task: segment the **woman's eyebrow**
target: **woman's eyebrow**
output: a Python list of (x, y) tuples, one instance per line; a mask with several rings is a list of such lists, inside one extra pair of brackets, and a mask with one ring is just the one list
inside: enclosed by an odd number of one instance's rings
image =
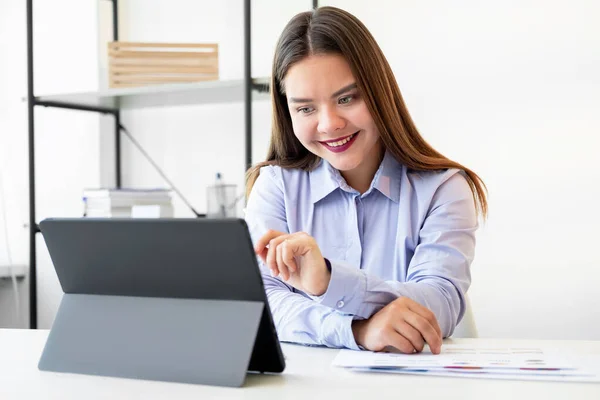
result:
[[(352, 83), (348, 85), (347, 85), (339, 90), (338, 90), (331, 95), (331, 99), (332, 98), (336, 97), (350, 90), (357, 88), (357, 84), (356, 83)], [(288, 101), (291, 103), (308, 103), (313, 101), (313, 99), (307, 98), (302, 98), (290, 97)]]
[(335, 92), (331, 95), (332, 98), (336, 97), (350, 90), (357, 88), (357, 84), (355, 82), (351, 84), (350, 84)]

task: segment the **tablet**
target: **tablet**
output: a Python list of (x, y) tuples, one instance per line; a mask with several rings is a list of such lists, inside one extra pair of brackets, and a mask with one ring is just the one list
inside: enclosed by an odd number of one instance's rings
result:
[(40, 227), (64, 294), (38, 367), (45, 370), (231, 386), (240, 386), (243, 382), (247, 371), (280, 373), (285, 365), (247, 225), (243, 219), (170, 219), (54, 218), (41, 221)]

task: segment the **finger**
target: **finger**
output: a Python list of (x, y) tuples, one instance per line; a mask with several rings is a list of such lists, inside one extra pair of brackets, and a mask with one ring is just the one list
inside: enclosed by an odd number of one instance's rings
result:
[(254, 249), (256, 253), (259, 253), (263, 251), (270, 242), (273, 239), (283, 235), (287, 235), (287, 233), (282, 232), (274, 230), (268, 230), (256, 243)]
[[(424, 349), (425, 342), (424, 338), (419, 330), (416, 329), (406, 321), (399, 321), (394, 327), (395, 330), (406, 339), (409, 341), (416, 352), (420, 352)], [(414, 315), (411, 311), (409, 313)]]
[(282, 252), (283, 244), (277, 246), (276, 251), (276, 258), (277, 266), (283, 280), (286, 281), (290, 278), (290, 273), (288, 269), (283, 260)]
[(427, 308), (414, 301), (408, 301), (407, 305), (410, 310), (418, 314), (422, 317), (426, 319), (433, 327), (437, 333), (441, 341), (442, 336), (442, 332), (437, 320), (434, 314)]
[(294, 256), (302, 256), (315, 247), (316, 243), (313, 238), (304, 232), (301, 232), (296, 234), (290, 235), (287, 239), (289, 249), (293, 252)]
[(277, 266), (277, 255), (276, 250), (280, 243), (284, 240), (287, 235), (283, 235), (275, 238), (270, 241), (268, 245), (268, 250), (266, 258), (266, 263), (267, 267), (271, 270), (274, 277), (278, 276), (281, 272)]
[(265, 247), (259, 253), (257, 250), (256, 254), (261, 258), (262, 262), (266, 264), (267, 262), (266, 257), (267, 259), (268, 249), (269, 248)]
[(411, 311), (409, 311), (404, 317), (404, 321), (416, 330), (419, 334), (429, 346), (433, 354), (437, 354), (441, 351), (442, 339), (439, 334), (431, 323), (420, 315)]
[[(385, 350), (399, 352), (407, 354), (413, 354), (416, 350), (410, 341), (397, 332), (395, 329), (388, 329), (384, 334), (384, 340), (387, 344)], [(389, 349), (390, 346), (393, 349)]]
[(267, 251), (266, 259), (265, 263), (271, 272), (272, 277), (276, 277), (280, 274), (276, 266), (276, 247), (271, 247), (273, 248), (269, 248), (265, 251)]
[(442, 341), (442, 337), (438, 330), (439, 326), (436, 328), (437, 323), (433, 324), (431, 321), (416, 313), (411, 313), (405, 316), (405, 321), (418, 330), (425, 340), (429, 346), (433, 354), (439, 354), (441, 350)]
[(272, 274), (274, 277), (278, 276), (280, 272), (277, 267), (276, 254), (277, 245), (276, 243), (276, 239), (272, 239), (269, 244), (267, 253), (266, 262), (267, 267), (271, 270)]
[(288, 268), (291, 273), (296, 272), (298, 269), (295, 258), (295, 255), (289, 239), (287, 239), (279, 246), (282, 250), (282, 258), (283, 262)]

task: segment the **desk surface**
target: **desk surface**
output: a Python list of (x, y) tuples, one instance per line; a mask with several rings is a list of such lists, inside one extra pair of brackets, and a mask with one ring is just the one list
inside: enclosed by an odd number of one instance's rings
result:
[[(464, 378), (431, 377), (388, 374), (354, 373), (330, 366), (337, 352), (333, 349), (315, 348), (286, 344), (282, 345), (288, 365), (283, 375), (249, 375), (243, 388), (227, 388), (115, 378), (46, 372), (37, 370), (37, 364), (48, 334), (45, 330), (0, 330), (0, 400), (23, 399), (142, 399), (146, 400), (159, 399), (264, 399), (347, 399), (354, 398), (367, 400), (385, 398), (404, 399), (421, 398), (458, 399), (462, 400), (499, 398), (504, 399), (538, 398), (543, 399), (600, 399), (600, 384), (567, 382), (568, 383), (521, 381), (510, 381)], [(475, 339), (448, 340), (447, 343), (474, 343), (498, 346), (535, 346), (548, 345), (582, 353), (600, 355), (600, 342), (566, 341), (527, 341)]]

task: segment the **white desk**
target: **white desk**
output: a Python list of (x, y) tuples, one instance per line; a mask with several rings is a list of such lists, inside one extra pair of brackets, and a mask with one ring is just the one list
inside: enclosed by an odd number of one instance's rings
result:
[[(332, 367), (331, 362), (336, 354), (336, 350), (283, 344), (283, 348), (287, 361), (287, 367), (283, 375), (249, 375), (243, 388), (227, 388), (69, 374), (45, 372), (37, 370), (37, 364), (47, 336), (48, 331), (16, 330), (0, 330), (0, 400), (23, 399), (58, 399), (62, 400), (79, 399), (158, 399), (181, 400), (186, 399), (201, 400), (214, 398), (223, 399), (251, 399), (270, 400), (301, 399), (305, 400), (322, 399), (332, 400), (353, 398), (367, 400), (390, 398), (401, 400), (432, 398), (445, 400), (492, 399), (600, 399), (600, 384), (485, 380), (481, 379), (434, 377), (386, 374), (355, 373)], [(547, 344), (585, 353), (600, 354), (600, 342), (583, 342), (555, 341)], [(481, 343), (509, 346), (540, 346), (543, 342), (474, 339)], [(450, 343), (472, 343), (472, 339), (461, 339)]]

